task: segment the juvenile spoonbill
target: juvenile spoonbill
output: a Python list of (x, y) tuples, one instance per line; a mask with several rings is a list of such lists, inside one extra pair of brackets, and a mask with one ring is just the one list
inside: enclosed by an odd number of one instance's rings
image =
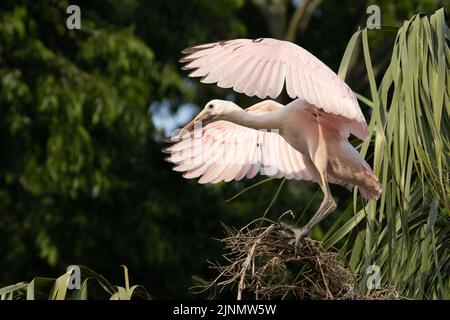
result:
[(361, 139), (368, 139), (367, 125), (364, 116), (352, 91), (343, 80), (317, 58), (296, 44), (269, 38), (255, 39), (239, 39), (201, 45), (183, 50), (184, 56), (179, 62), (187, 63), (182, 69), (191, 70), (190, 77), (202, 77), (201, 83), (214, 83), (223, 88), (232, 88), (237, 92), (252, 96), (277, 98), (286, 83), (287, 94), (295, 100), (284, 106), (272, 100), (265, 100), (244, 110), (231, 101), (213, 100), (207, 103), (202, 111), (180, 131), (182, 139), (163, 150), (171, 155), (166, 160), (175, 164), (174, 171), (184, 172), (184, 178), (200, 178), (198, 183), (215, 183), (254, 177), (257, 173), (282, 178), (317, 182), (325, 195), (318, 210), (303, 228), (288, 227), (295, 233), (295, 244), (337, 207), (330, 192), (329, 182), (349, 188), (357, 186), (365, 199), (377, 199), (382, 191), (381, 185), (368, 164), (348, 141), (350, 133)]

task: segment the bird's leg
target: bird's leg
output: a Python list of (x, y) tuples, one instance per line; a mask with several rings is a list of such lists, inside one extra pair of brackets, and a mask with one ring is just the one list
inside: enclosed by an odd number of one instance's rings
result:
[(314, 215), (310, 220), (304, 227), (300, 228), (294, 227), (289, 225), (285, 223), (281, 223), (282, 227), (291, 231), (294, 235), (294, 241), (293, 241), (295, 249), (296, 250), (301, 239), (309, 234), (312, 228), (325, 218), (332, 212), (336, 209), (336, 203), (331, 194), (325, 175), (324, 178), (320, 185), (322, 190), (324, 193), (324, 197), (321, 204), (319, 208)]
[(317, 211), (307, 224), (303, 227), (297, 232), (295, 233), (296, 237), (295, 242), (297, 246), (301, 238), (309, 234), (312, 228), (325, 218), (332, 212), (336, 209), (336, 203), (330, 192), (328, 184), (325, 178), (321, 184), (322, 190), (324, 193), (324, 197), (320, 206)]
[[(300, 229), (292, 227), (287, 228), (295, 234), (295, 249), (297, 249), (299, 243), (302, 238), (308, 235), (312, 228), (321, 221), (336, 208), (336, 204), (330, 192), (327, 177), (328, 157), (328, 153), (326, 141), (324, 134), (323, 128), (320, 123), (320, 117), (316, 115), (318, 125), (316, 134), (310, 136), (310, 140), (308, 142), (308, 149), (310, 158), (306, 157), (304, 158), (306, 166), (307, 164), (313, 173), (314, 172), (321, 188), (324, 194), (323, 200), (318, 210), (306, 225)], [(287, 225), (282, 225), (283, 227), (287, 227)]]

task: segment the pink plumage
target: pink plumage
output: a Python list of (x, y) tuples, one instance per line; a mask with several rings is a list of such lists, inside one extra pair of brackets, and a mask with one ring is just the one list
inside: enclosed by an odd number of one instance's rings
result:
[[(202, 77), (201, 83), (218, 83), (219, 87), (232, 88), (236, 91), (251, 96), (257, 95), (261, 99), (268, 97), (275, 98), (279, 96), (285, 83), (288, 94), (291, 98), (301, 98), (314, 105), (319, 106), (326, 112), (337, 114), (353, 120), (351, 127), (351, 132), (361, 139), (367, 138), (367, 125), (356, 98), (350, 88), (327, 66), (309, 52), (297, 45), (290, 42), (267, 38), (257, 39), (239, 39), (198, 46), (183, 50), (187, 55), (179, 61), (187, 63), (182, 69), (189, 70), (195, 69), (189, 76), (194, 77)], [(241, 74), (245, 75), (242, 79)], [(246, 81), (239, 82), (241, 79)]]
[[(187, 63), (182, 69), (191, 70), (190, 77), (202, 77), (202, 83), (216, 83), (219, 87), (232, 88), (237, 92), (252, 96), (277, 98), (285, 85), (288, 95), (295, 100), (285, 106), (271, 100), (265, 100), (244, 110), (230, 101), (216, 100), (209, 101), (203, 110), (183, 129), (179, 139), (174, 139), (174, 144), (163, 150), (171, 155), (166, 160), (175, 164), (174, 171), (184, 172), (184, 178), (199, 178), (199, 183), (215, 183), (253, 177), (258, 173), (274, 177), (318, 182), (325, 195), (319, 209), (306, 226), (298, 230), (293, 228), (297, 242), (310, 231), (312, 227), (334, 210), (336, 205), (328, 186), (329, 181), (349, 188), (358, 186), (364, 199), (377, 199), (381, 193), (381, 185), (369, 166), (348, 141), (350, 133), (363, 140), (368, 137), (367, 124), (354, 94), (344, 81), (318, 59), (304, 49), (293, 43), (274, 39), (262, 38), (257, 40), (239, 39), (197, 46), (183, 50), (184, 56), (179, 62)], [(193, 130), (197, 124), (202, 124), (201, 128)]]

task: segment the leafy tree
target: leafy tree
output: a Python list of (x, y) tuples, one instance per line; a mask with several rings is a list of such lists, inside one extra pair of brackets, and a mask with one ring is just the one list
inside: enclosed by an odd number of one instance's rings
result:
[(183, 94), (182, 81), (171, 65), (157, 61), (153, 50), (135, 35), (134, 27), (115, 24), (114, 11), (96, 11), (87, 4), (82, 6), (82, 31), (69, 31), (65, 26), (67, 1), (26, 2), (21, 1), (2, 3), (0, 69), (0, 133), (3, 153), (0, 159), (0, 193), (1, 283), (15, 281), (49, 269), (58, 272), (69, 264), (82, 263), (110, 272), (125, 262), (159, 296), (177, 293), (180, 286), (187, 292), (191, 275), (205, 267), (197, 261), (204, 261), (215, 249), (207, 244), (219, 226), (217, 222), (224, 213), (214, 192), (189, 184), (170, 172), (169, 166), (164, 163), (160, 144), (153, 140), (154, 131), (148, 111), (149, 101)]

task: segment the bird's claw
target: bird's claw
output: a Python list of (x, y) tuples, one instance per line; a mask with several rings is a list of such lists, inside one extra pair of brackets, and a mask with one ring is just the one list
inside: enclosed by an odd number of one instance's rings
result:
[(305, 226), (305, 227), (300, 228), (294, 227), (285, 223), (281, 222), (280, 224), (283, 228), (288, 230), (292, 232), (294, 235), (294, 239), (292, 239), (289, 243), (289, 244), (294, 246), (295, 254), (296, 256), (297, 254), (297, 250), (299, 246), (301, 240), (309, 234), (310, 230), (310, 229)]

